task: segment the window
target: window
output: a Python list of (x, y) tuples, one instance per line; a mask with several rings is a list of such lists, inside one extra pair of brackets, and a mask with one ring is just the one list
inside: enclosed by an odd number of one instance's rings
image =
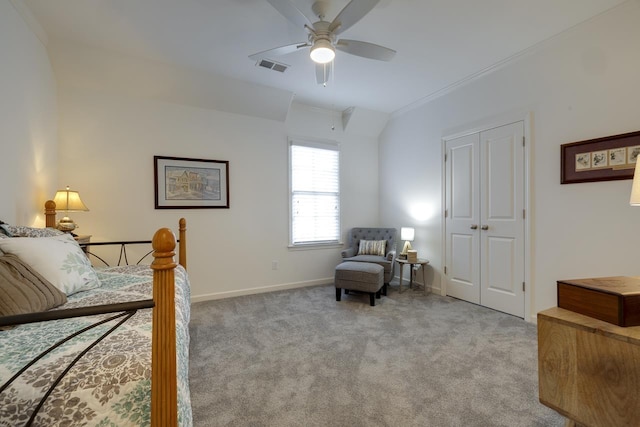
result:
[(290, 141), (290, 211), (291, 245), (298, 245), (332, 243), (338, 243), (340, 235), (340, 204), (339, 181), (339, 149), (337, 144), (297, 141)]

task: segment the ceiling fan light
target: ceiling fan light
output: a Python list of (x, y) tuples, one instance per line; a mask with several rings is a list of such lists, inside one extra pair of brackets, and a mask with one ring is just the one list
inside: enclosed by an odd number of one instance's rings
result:
[(311, 49), (310, 54), (310, 58), (315, 62), (321, 64), (325, 64), (331, 62), (335, 57), (335, 51), (333, 47), (329, 41), (320, 39), (316, 41)]

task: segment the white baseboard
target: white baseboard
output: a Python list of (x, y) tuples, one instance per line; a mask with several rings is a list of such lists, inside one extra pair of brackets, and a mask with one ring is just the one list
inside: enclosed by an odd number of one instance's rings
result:
[[(297, 282), (259, 287), (230, 291), (212, 293), (197, 295), (191, 297), (191, 302), (193, 303), (212, 300), (216, 300), (241, 296), (279, 291), (313, 286), (333, 284), (334, 277), (301, 282)], [(433, 293), (440, 294), (440, 287), (427, 286), (427, 290)], [(416, 284), (422, 286), (422, 282), (418, 280), (414, 280)], [(399, 276), (395, 276), (396, 285), (398, 282)]]
[(221, 292), (192, 296), (191, 301), (192, 303), (204, 301), (215, 300), (247, 295), (265, 293), (283, 290), (307, 287), (321, 285), (325, 285), (332, 284), (335, 278), (331, 277), (329, 278), (319, 279), (308, 281), (282, 284), (251, 288), (239, 290)]

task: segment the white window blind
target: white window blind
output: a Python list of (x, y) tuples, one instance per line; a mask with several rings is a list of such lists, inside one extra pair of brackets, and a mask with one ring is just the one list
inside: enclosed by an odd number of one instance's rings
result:
[(338, 242), (340, 233), (339, 153), (337, 146), (320, 144), (300, 143), (292, 141), (290, 147), (291, 212), (291, 241), (292, 245)]

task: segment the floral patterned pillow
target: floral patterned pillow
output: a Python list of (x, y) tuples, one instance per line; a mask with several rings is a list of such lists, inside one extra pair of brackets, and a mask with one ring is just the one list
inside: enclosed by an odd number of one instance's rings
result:
[(2, 228), (5, 230), (6, 234), (10, 237), (49, 237), (58, 236), (64, 234), (62, 231), (52, 228), (40, 228), (24, 226), (14, 226), (6, 224), (2, 224)]
[(68, 296), (80, 291), (92, 289), (100, 286), (99, 280), (86, 255), (71, 235), (63, 233), (64, 234), (52, 237), (18, 238), (0, 239), (0, 250), (17, 256), (60, 290)]

